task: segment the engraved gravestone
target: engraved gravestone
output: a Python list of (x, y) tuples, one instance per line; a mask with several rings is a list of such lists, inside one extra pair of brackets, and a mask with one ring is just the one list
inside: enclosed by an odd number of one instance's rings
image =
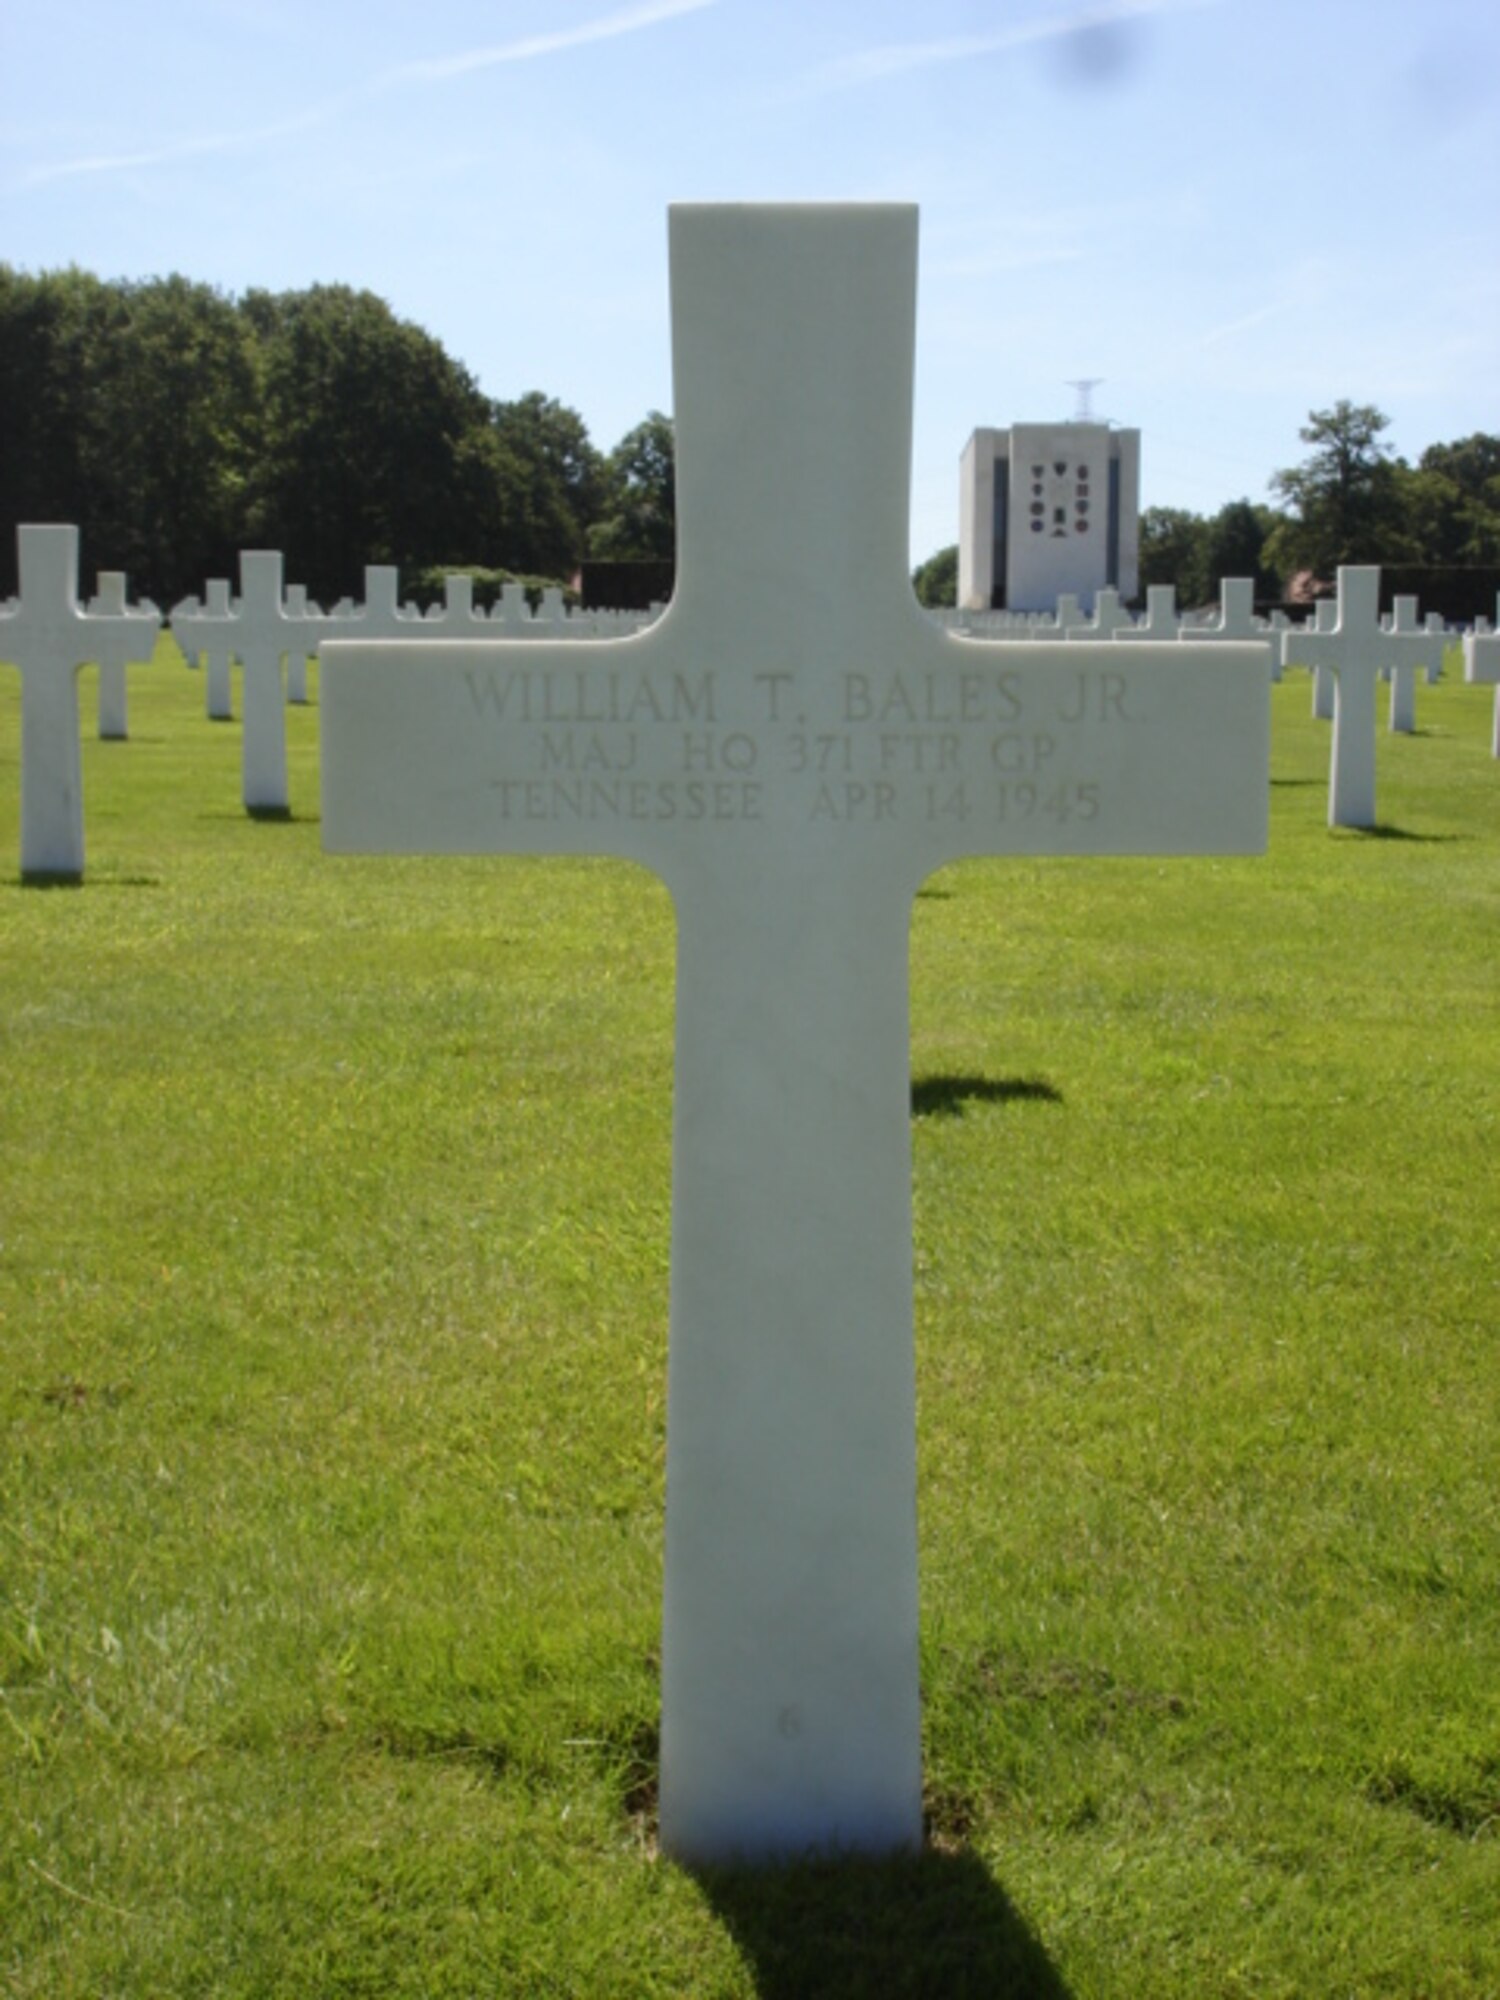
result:
[(1247, 852), (1265, 844), (1270, 698), (1262, 648), (1086, 644), (996, 648), (943, 631), (916, 606), (906, 572), (917, 235), (911, 207), (686, 207), (670, 217), (679, 543), (676, 596), (656, 625), (626, 640), (331, 641), (324, 649), (323, 832), (333, 852), (615, 854), (643, 862), (670, 885), (679, 923), (660, 1796), (662, 1846), (690, 1863), (916, 1847), (921, 1835), (907, 985), (908, 915), (919, 883), (939, 864), (969, 854)]

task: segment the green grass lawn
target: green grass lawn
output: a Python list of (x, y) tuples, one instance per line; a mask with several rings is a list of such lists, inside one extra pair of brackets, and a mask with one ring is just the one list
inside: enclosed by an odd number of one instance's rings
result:
[(1326, 830), (1326, 739), (1300, 675), (1275, 692), (1271, 850), (1254, 861), (970, 862), (933, 877), (914, 907), (911, 949), (925, 1752), (932, 1842), (921, 1861), (697, 1878), (655, 1858), (653, 1832), (668, 1249), (673, 933), (665, 890), (608, 862), (327, 859), (318, 850), (315, 707), (290, 711), (292, 820), (254, 823), (239, 810), (239, 726), (204, 721), (201, 684), (168, 645), (131, 683), (132, 742), (84, 745), (88, 878), (80, 890), (18, 884), (18, 677), (0, 671), (0, 1989), (10, 1996), (615, 1995), (1491, 1996), (1500, 1990), (1500, 797), (1485, 688), (1419, 690), (1419, 735), (1379, 740), (1379, 836)]

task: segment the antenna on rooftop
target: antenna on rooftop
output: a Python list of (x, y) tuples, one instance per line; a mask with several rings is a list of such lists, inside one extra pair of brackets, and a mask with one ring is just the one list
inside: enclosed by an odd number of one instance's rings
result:
[(1078, 404), (1071, 421), (1081, 423), (1091, 423), (1096, 421), (1092, 405), (1092, 391), (1103, 383), (1106, 378), (1080, 378), (1067, 381), (1067, 385), (1076, 389), (1078, 393)]

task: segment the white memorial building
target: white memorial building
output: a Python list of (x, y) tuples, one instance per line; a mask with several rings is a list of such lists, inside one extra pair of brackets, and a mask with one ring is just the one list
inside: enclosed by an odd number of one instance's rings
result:
[(1139, 432), (1088, 419), (975, 430), (962, 455), (958, 590), (960, 608), (1052, 613), (1061, 594), (1072, 593), (1085, 611), (1092, 614), (1096, 591), (1112, 585), (1126, 601), (1138, 594), (1139, 492)]

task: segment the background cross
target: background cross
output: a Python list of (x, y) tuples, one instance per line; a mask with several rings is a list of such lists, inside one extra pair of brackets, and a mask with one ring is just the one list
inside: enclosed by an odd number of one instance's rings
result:
[(122, 626), (134, 645), (142, 631), (139, 612), (86, 614), (77, 603), (79, 531), (72, 525), (23, 525), (17, 529), (20, 596), (11, 608), (0, 610), (0, 659), (17, 666), (22, 673), (21, 872), (23, 879), (82, 880), (85, 859), (77, 679), (80, 666), (93, 660)]

